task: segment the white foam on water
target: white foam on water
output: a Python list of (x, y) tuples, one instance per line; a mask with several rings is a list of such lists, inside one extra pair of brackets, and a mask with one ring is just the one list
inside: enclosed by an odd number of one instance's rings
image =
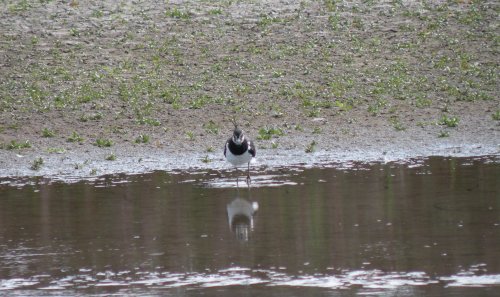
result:
[(173, 273), (167, 272), (127, 271), (113, 272), (109, 270), (90, 274), (86, 273), (55, 278), (47, 277), (47, 274), (34, 276), (27, 278), (0, 279), (0, 290), (22, 290), (26, 289), (51, 290), (62, 290), (82, 288), (133, 287), (174, 288), (181, 287), (200, 288), (259, 285), (278, 287), (282, 286), (291, 287), (308, 287), (334, 289), (345, 289), (356, 288), (370, 291), (370, 293), (405, 288), (417, 287), (429, 285), (441, 285), (445, 287), (475, 287), (500, 286), (500, 274), (483, 274), (482, 265), (453, 275), (434, 278), (422, 271), (406, 272), (386, 272), (379, 270), (344, 270), (334, 274), (310, 274), (296, 275), (288, 274), (279, 268), (254, 270), (244, 267), (231, 267), (219, 270), (213, 273)]
[[(251, 188), (268, 187), (277, 187), (289, 185), (297, 185), (297, 183), (292, 181), (288, 179), (289, 175), (285, 174), (281, 175), (267, 174), (263, 174), (259, 175), (251, 175)], [(238, 186), (236, 181), (236, 177), (231, 176), (233, 177), (214, 178), (203, 182), (203, 185), (212, 188), (235, 188)], [(246, 181), (244, 176), (239, 176), (239, 187), (246, 187)]]
[(447, 277), (441, 277), (440, 280), (443, 281), (448, 282), (447, 287), (474, 287), (495, 286), (500, 285), (500, 274), (492, 275), (455, 275)]

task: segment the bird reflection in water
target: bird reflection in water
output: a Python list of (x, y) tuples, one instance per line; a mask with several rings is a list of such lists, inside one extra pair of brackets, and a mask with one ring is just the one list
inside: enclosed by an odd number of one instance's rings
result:
[(250, 232), (252, 232), (254, 228), (254, 215), (258, 208), (259, 207), (257, 202), (251, 202), (245, 199), (243, 199), (238, 196), (232, 201), (227, 206), (227, 212), (229, 224), (231, 231), (235, 233), (237, 239), (241, 241), (248, 241), (249, 239)]

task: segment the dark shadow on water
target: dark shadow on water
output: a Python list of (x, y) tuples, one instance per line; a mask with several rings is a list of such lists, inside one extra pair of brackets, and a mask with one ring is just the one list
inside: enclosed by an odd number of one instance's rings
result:
[(309, 169), (299, 167), (252, 171), (252, 188), (235, 188), (233, 172), (160, 172), (131, 176), (107, 176), (91, 181), (69, 184), (41, 179), (0, 179), (0, 296), (74, 295), (105, 294), (185, 296), (233, 296), (237, 295), (260, 296), (355, 296), (362, 295), (395, 296), (495, 296), (500, 288), (500, 162), (498, 157), (479, 158), (432, 158), (401, 163), (348, 163)]

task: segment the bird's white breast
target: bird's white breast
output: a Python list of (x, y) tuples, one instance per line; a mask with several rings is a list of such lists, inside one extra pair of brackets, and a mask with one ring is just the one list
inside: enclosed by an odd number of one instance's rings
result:
[(226, 144), (226, 157), (227, 161), (231, 163), (232, 165), (237, 166), (246, 165), (252, 159), (252, 155), (247, 151), (240, 155), (235, 155), (229, 150), (229, 146), (230, 145)]

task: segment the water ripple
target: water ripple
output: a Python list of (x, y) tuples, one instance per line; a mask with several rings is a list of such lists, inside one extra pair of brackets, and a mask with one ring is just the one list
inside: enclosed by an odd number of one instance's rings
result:
[(257, 285), (274, 286), (309, 287), (339, 289), (360, 288), (374, 290), (390, 290), (406, 286), (422, 286), (436, 284), (441, 284), (447, 287), (467, 287), (500, 286), (500, 274), (479, 275), (470, 270), (449, 276), (435, 278), (431, 277), (424, 272), (417, 271), (413, 272), (391, 272), (387, 273), (379, 270), (363, 270), (345, 271), (332, 275), (320, 274), (290, 275), (282, 271), (261, 269), (256, 270), (240, 267), (234, 267), (220, 270), (215, 273), (185, 273), (124, 271), (116, 272), (108, 271), (93, 273), (84, 273), (56, 278), (46, 275), (42, 275), (25, 278), (0, 279), (0, 290), (38, 289), (43, 290), (56, 290), (113, 287), (143, 287), (170, 288), (183, 287), (198, 288)]

